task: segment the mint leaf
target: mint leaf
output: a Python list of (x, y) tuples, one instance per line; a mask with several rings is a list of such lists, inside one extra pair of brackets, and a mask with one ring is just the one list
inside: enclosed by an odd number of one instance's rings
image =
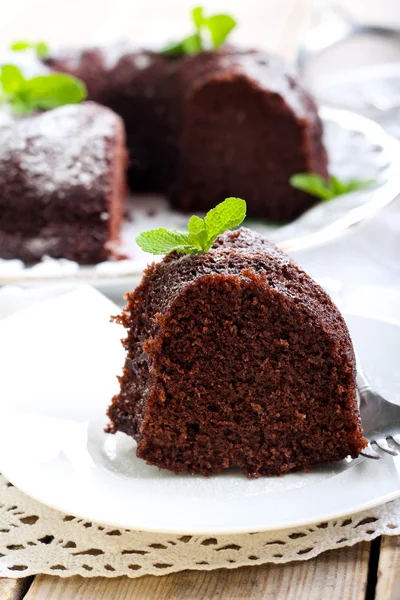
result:
[(202, 50), (202, 43), (199, 34), (196, 33), (183, 39), (181, 42), (175, 43), (170, 44), (163, 49), (162, 52), (163, 55), (168, 57), (175, 58), (186, 55), (190, 55), (198, 53)]
[(204, 220), (199, 217), (194, 215), (190, 219), (188, 223), (188, 229), (190, 237), (194, 246), (201, 250), (207, 250), (207, 231), (206, 226)]
[(173, 58), (185, 55), (186, 54), (184, 46), (184, 40), (181, 42), (175, 43), (171, 43), (164, 47), (162, 51), (161, 52), (164, 56), (168, 57)]
[(202, 44), (200, 36), (197, 33), (193, 35), (186, 38), (182, 41), (182, 47), (184, 54), (190, 55), (198, 53), (202, 50)]
[(17, 41), (10, 45), (10, 49), (17, 52), (21, 51), (25, 51), (29, 49), (33, 49), (36, 53), (39, 58), (45, 58), (49, 53), (49, 49), (47, 44), (43, 41), (41, 41), (34, 43), (26, 41)]
[(42, 41), (43, 42), (38, 42), (36, 45), (36, 52), (38, 57), (41, 58), (48, 56), (49, 52), (49, 48), (47, 44), (46, 43)]
[(21, 41), (16, 41), (10, 45), (10, 49), (13, 51), (24, 51), (31, 48), (32, 46), (29, 42)]
[(14, 65), (6, 64), (1, 67), (0, 78), (1, 86), (4, 94), (12, 94), (17, 92), (24, 86), (25, 79), (20, 69)]
[(34, 77), (26, 81), (25, 89), (28, 95), (35, 103), (36, 108), (45, 109), (49, 109), (68, 104), (78, 103), (86, 97), (86, 88), (82, 81), (69, 75), (58, 73)]
[(230, 16), (226, 14), (217, 14), (206, 19), (205, 23), (210, 33), (213, 46), (211, 46), (215, 49), (219, 47), (223, 44), (225, 40), (236, 25), (236, 21)]
[(159, 255), (175, 251), (181, 252), (187, 254), (193, 254), (205, 252), (209, 250), (218, 236), (225, 231), (241, 224), (246, 215), (246, 202), (241, 199), (232, 197), (227, 199), (208, 212), (204, 219), (194, 215), (189, 219), (188, 226), (188, 234), (174, 230), (168, 230), (163, 228), (141, 233), (137, 236), (136, 241), (141, 249), (152, 254)]
[(216, 207), (207, 213), (204, 219), (207, 231), (207, 241), (210, 247), (218, 236), (225, 231), (241, 224), (246, 216), (246, 202), (241, 199), (233, 197), (228, 198)]
[(204, 11), (203, 7), (199, 6), (192, 9), (192, 19), (196, 28), (197, 28), (199, 31), (204, 22)]
[(232, 30), (236, 25), (235, 19), (229, 15), (225, 14), (218, 14), (205, 17), (203, 7), (199, 6), (192, 9), (192, 20), (195, 31), (192, 35), (187, 36), (180, 41), (169, 44), (161, 50), (161, 54), (170, 57), (178, 57), (197, 53), (209, 49), (216, 49), (222, 45)]
[(15, 113), (21, 115), (27, 114), (31, 113), (35, 111), (35, 106), (29, 98), (24, 98), (21, 94), (21, 98), (19, 99), (16, 97), (9, 101), (10, 105)]
[(193, 250), (191, 240), (189, 234), (180, 232), (175, 230), (169, 230), (162, 228), (139, 234), (136, 238), (137, 243), (141, 249), (152, 254), (159, 255), (165, 254), (175, 250), (186, 253), (191, 253), (190, 250)]
[(204, 230), (205, 230), (205, 224), (204, 220), (199, 217), (194, 215), (189, 220), (188, 225), (188, 229), (189, 233), (197, 234)]
[(335, 196), (343, 194), (346, 187), (344, 183), (340, 181), (337, 177), (331, 175), (329, 181), (329, 185), (333, 195)]
[(297, 174), (290, 177), (289, 182), (291, 186), (302, 191), (304, 191), (310, 194), (326, 200), (332, 198), (332, 192), (328, 184), (320, 175), (305, 173)]
[(86, 95), (86, 86), (78, 79), (67, 74), (55, 73), (34, 77), (26, 80), (19, 68), (14, 65), (5, 65), (1, 67), (0, 76), (0, 82), (3, 92), (3, 96), (0, 101), (7, 102), (11, 105), (14, 111), (24, 115), (38, 109), (43, 110), (54, 108), (68, 104), (73, 104), (85, 99)]
[(289, 182), (291, 186), (315, 196), (323, 200), (329, 200), (341, 195), (354, 191), (366, 188), (376, 183), (375, 180), (354, 180), (342, 181), (334, 175), (330, 176), (329, 181), (327, 181), (318, 174), (302, 173), (300, 174), (296, 174), (290, 177)]
[(375, 184), (377, 180), (353, 180), (341, 181), (335, 176), (331, 175), (330, 179), (331, 187), (336, 196), (367, 188)]

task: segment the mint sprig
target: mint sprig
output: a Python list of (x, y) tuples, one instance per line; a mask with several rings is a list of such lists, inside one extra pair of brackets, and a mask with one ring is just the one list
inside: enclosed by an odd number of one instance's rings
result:
[(176, 58), (182, 56), (195, 54), (204, 50), (218, 48), (223, 44), (230, 33), (236, 25), (235, 19), (231, 16), (227, 14), (217, 14), (206, 17), (203, 8), (199, 6), (192, 9), (191, 16), (195, 32), (178, 42), (171, 43), (161, 50), (161, 53), (167, 56)]
[(185, 254), (194, 254), (208, 252), (218, 236), (229, 229), (239, 226), (246, 217), (246, 202), (239, 198), (230, 197), (225, 200), (207, 213), (204, 219), (193, 215), (189, 220), (187, 233), (161, 228), (142, 233), (137, 236), (136, 241), (139, 247), (146, 252), (156, 255), (166, 254), (176, 250)]
[(35, 42), (31, 42), (19, 40), (11, 44), (10, 48), (12, 51), (19, 52), (29, 50), (31, 49), (35, 51), (38, 58), (45, 58), (49, 53), (49, 48), (47, 44), (43, 41)]
[(306, 192), (323, 200), (330, 200), (341, 195), (367, 188), (375, 184), (376, 180), (351, 180), (343, 181), (331, 174), (327, 182), (321, 175), (306, 173), (300, 173), (290, 177), (289, 182), (291, 186), (302, 191)]
[(59, 73), (51, 73), (47, 75), (42, 75), (26, 79), (19, 68), (14, 65), (8, 64), (2, 66), (0, 72), (0, 81), (2, 92), (0, 96), (0, 102), (8, 102), (15, 113), (24, 114), (30, 113), (36, 110), (46, 110), (69, 104), (77, 103), (85, 99), (87, 95), (86, 87), (82, 81), (70, 75)]

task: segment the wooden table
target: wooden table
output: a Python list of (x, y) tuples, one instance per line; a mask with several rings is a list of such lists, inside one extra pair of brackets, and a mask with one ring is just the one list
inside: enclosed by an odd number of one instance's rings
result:
[(253, 567), (244, 567), (233, 570), (222, 569), (209, 572), (187, 571), (162, 577), (147, 576), (134, 580), (124, 577), (108, 580), (101, 578), (86, 579), (78, 577), (64, 579), (48, 576), (39, 576), (25, 580), (0, 580), (0, 600), (104, 600), (326, 600), (396, 600), (400, 599), (400, 538), (383, 537), (370, 543), (362, 543), (350, 548), (327, 552), (309, 561), (284, 565), (269, 565)]
[[(207, 572), (186, 571), (178, 574), (161, 577), (146, 576), (135, 580), (124, 578), (111, 579), (74, 577), (66, 579), (48, 576), (40, 576), (20, 580), (0, 579), (0, 600), (57, 600), (61, 599), (88, 600), (179, 600), (224, 599), (245, 600), (261, 599), (286, 600), (361, 600), (365, 599), (390, 600), (400, 599), (400, 538), (387, 537), (340, 550), (327, 552), (309, 561), (279, 566), (271, 565)], [(50, 3), (46, 0), (19, 0), (2, 7), (2, 18), (0, 24), (0, 39), (4, 45), (15, 39), (45, 39), (51, 43), (86, 42), (89, 28), (92, 34), (125, 34), (134, 38), (142, 33), (143, 23), (150, 22), (153, 30), (165, 26), (165, 6), (168, 5), (168, 27), (179, 28), (186, 18), (181, 4), (194, 5), (190, 0), (170, 0), (166, 3), (159, 0), (147, 0), (141, 3), (128, 0), (85, 0)], [(236, 37), (240, 42), (250, 38), (253, 45), (263, 45), (288, 57), (293, 56), (300, 36), (310, 17), (313, 0), (231, 0), (227, 4), (241, 23)], [(373, 11), (375, 4), (354, 0), (353, 7), (370, 4)], [(202, 4), (216, 8), (213, 2), (205, 0)], [(398, 0), (392, 0), (395, 9)], [(389, 7), (391, 0), (385, 0)]]

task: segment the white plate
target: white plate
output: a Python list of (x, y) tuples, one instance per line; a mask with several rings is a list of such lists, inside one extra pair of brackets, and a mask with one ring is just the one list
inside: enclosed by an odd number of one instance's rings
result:
[[(132, 529), (186, 534), (231, 533), (279, 529), (323, 521), (363, 510), (400, 496), (400, 458), (385, 457), (379, 462), (364, 460), (316, 469), (311, 472), (250, 480), (239, 472), (233, 471), (207, 478), (201, 476), (177, 475), (147, 465), (135, 456), (133, 440), (122, 434), (115, 436), (104, 434), (105, 410), (116, 387), (116, 374), (120, 373), (124, 355), (120, 342), (121, 328), (109, 322), (109, 315), (119, 310), (92, 288), (84, 287), (24, 310), (0, 322), (0, 363), (3, 367), (0, 382), (0, 470), (15, 485), (34, 498), (57, 509), (89, 520)], [(400, 325), (348, 314), (347, 319), (358, 351), (374, 384), (392, 399), (400, 397), (398, 358), (400, 354)]]
[[(326, 146), (328, 150), (331, 173), (345, 179), (352, 178), (368, 180), (375, 179), (380, 183), (373, 188), (345, 195), (329, 202), (320, 203), (290, 224), (276, 228), (260, 221), (251, 223), (252, 227), (266, 235), (283, 249), (289, 252), (321, 244), (337, 236), (350, 226), (368, 217), (388, 204), (400, 193), (400, 142), (388, 135), (379, 125), (364, 117), (343, 110), (322, 108), (320, 112), (324, 125)], [(0, 260), (0, 285), (11, 283), (31, 284), (59, 280), (77, 281), (90, 283), (102, 289), (111, 288), (128, 289), (134, 287), (148, 261), (148, 256), (139, 249), (135, 242), (136, 235), (142, 231), (158, 227), (185, 228), (188, 216), (171, 210), (164, 199), (152, 197), (136, 197), (128, 201), (128, 210), (133, 220), (124, 222), (121, 250), (129, 256), (128, 260), (113, 262), (108, 261), (94, 266), (80, 266), (72, 261), (47, 259), (32, 267), (25, 267), (20, 260)]]

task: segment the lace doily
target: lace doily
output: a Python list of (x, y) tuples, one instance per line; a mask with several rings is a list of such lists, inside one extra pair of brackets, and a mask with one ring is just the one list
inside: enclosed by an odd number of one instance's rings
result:
[(115, 529), (103, 526), (60, 513), (29, 498), (0, 476), (0, 577), (23, 577), (40, 573), (66, 577), (77, 575), (88, 577), (114, 577), (123, 575), (137, 577), (148, 574), (161, 575), (187, 569), (208, 570), (266, 563), (281, 563), (312, 558), (326, 550), (349, 546), (361, 541), (369, 541), (381, 535), (400, 535), (400, 500), (351, 516), (328, 522), (291, 530), (237, 535), (199, 536), (161, 534)]

